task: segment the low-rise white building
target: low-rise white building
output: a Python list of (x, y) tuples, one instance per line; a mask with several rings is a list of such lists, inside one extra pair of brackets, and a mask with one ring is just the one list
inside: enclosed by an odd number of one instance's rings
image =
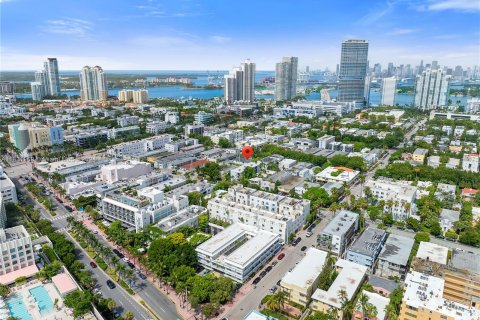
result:
[(217, 271), (234, 280), (242, 283), (248, 279), (250, 275), (256, 271), (276, 254), (281, 249), (280, 240), (278, 234), (262, 230), (244, 224), (236, 223), (225, 229), (197, 247), (196, 250), (199, 264), (206, 269)]
[(117, 157), (129, 156), (138, 155), (147, 152), (156, 150), (160, 150), (164, 148), (166, 144), (172, 141), (172, 136), (168, 134), (148, 138), (119, 144), (113, 146), (107, 150), (107, 154)]
[(320, 248), (331, 251), (333, 255), (341, 256), (345, 251), (348, 246), (354, 239), (355, 233), (358, 229), (359, 214), (345, 210), (341, 210), (327, 225), (320, 233), (317, 240)]
[(363, 189), (364, 196), (367, 196), (365, 191), (368, 187), (373, 197), (375, 197), (378, 201), (383, 200), (385, 201), (384, 210), (392, 214), (392, 215), (395, 220), (404, 221), (415, 212), (415, 201), (417, 194), (417, 187), (411, 185), (405, 182), (397, 182), (380, 179), (376, 180), (371, 179), (365, 183), (365, 187)]
[(140, 118), (137, 116), (124, 115), (122, 116), (117, 118), (117, 124), (122, 127), (133, 125), (136, 125), (140, 123)]
[(479, 155), (477, 154), (464, 154), (463, 157), (462, 165), (462, 169), (465, 171), (475, 172), (479, 172)]
[(153, 122), (148, 122), (146, 125), (146, 131), (147, 133), (156, 134), (163, 132), (168, 128), (171, 126), (166, 122), (162, 121), (151, 121)]
[(231, 222), (238, 222), (257, 227), (261, 230), (266, 230), (274, 233), (279, 234), (282, 242), (287, 242), (290, 234), (295, 232), (301, 228), (306, 222), (306, 218), (310, 211), (310, 203), (308, 200), (292, 198), (244, 187), (240, 185), (232, 186), (227, 192), (218, 192), (216, 197), (210, 200), (207, 207), (211, 216), (212, 217)]
[(194, 227), (198, 225), (198, 219), (199, 215), (206, 212), (206, 208), (199, 206), (195, 205), (191, 205), (186, 208), (175, 213), (159, 221), (156, 225), (164, 232), (169, 234), (174, 232), (181, 227)]
[(152, 168), (150, 164), (146, 162), (142, 162), (133, 160), (130, 160), (123, 163), (106, 165), (101, 168), (100, 180), (111, 184), (120, 181), (139, 177), (148, 174), (152, 172)]
[(360, 173), (359, 171), (344, 167), (336, 167), (330, 166), (321, 171), (316, 176), (317, 181), (332, 182), (347, 183), (345, 184), (349, 185), (353, 183)]

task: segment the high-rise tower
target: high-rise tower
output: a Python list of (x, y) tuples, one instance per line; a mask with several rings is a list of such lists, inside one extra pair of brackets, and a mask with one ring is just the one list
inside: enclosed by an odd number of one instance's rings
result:
[(81, 69), (80, 76), (80, 95), (82, 100), (106, 100), (108, 95), (108, 91), (106, 81), (106, 77), (103, 69), (99, 66), (92, 67), (86, 66)]
[(275, 86), (275, 100), (290, 100), (296, 96), (296, 92), (298, 61), (298, 57), (283, 57), (282, 62), (276, 63)]
[(368, 40), (347, 40), (342, 42), (341, 57), (339, 79), (339, 84), (337, 101), (342, 102), (362, 102), (366, 101), (365, 92), (366, 79), (368, 59)]

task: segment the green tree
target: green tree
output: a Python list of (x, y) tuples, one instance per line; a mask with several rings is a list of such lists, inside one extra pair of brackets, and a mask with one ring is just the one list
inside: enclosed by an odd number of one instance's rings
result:
[(73, 309), (73, 315), (76, 319), (84, 315), (90, 311), (92, 307), (92, 302), (93, 296), (91, 292), (87, 291), (83, 291), (77, 290), (65, 296), (64, 303), (66, 306)]
[(0, 285), (0, 296), (4, 299), (6, 299), (9, 295), (11, 291), (9, 287), (5, 285), (1, 284)]
[(197, 169), (199, 173), (203, 176), (207, 177), (207, 179), (211, 182), (215, 182), (220, 180), (221, 178), (221, 169), (219, 164), (215, 162), (208, 162), (202, 167), (198, 167)]
[(424, 242), (429, 242), (430, 240), (430, 235), (426, 232), (420, 232), (415, 235), (415, 240), (417, 243)]
[(228, 139), (226, 138), (221, 137), (220, 139), (219, 137), (219, 141), (218, 145), (222, 148), (228, 148), (232, 147), (232, 145)]

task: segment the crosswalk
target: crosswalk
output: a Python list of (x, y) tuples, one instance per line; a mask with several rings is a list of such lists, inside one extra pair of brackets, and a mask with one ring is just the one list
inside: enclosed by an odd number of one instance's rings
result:
[(70, 216), (68, 215), (63, 215), (59, 216), (55, 216), (49, 219), (49, 220), (53, 222), (54, 221), (62, 220), (67, 218)]

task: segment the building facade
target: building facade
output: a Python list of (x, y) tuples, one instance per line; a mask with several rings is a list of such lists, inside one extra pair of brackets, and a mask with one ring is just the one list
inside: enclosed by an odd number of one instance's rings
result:
[(362, 102), (366, 101), (365, 92), (368, 58), (368, 48), (369, 44), (367, 40), (346, 40), (342, 42), (340, 67), (339, 74), (339, 84), (337, 101), (344, 102), (349, 102), (353, 101), (358, 102)]
[(233, 68), (224, 78), (224, 98), (226, 103), (230, 105), (237, 101), (245, 101), (253, 104), (255, 97), (254, 87), (255, 81), (255, 70), (256, 68), (254, 63), (248, 59), (239, 67)]
[(290, 100), (296, 96), (296, 89), (298, 73), (298, 57), (283, 57), (282, 62), (276, 63), (275, 84), (275, 100)]
[(31, 238), (23, 225), (18, 226), (6, 229), (0, 229), (0, 248), (2, 253), (0, 263), (0, 277), (13, 272), (35, 265), (34, 253)]
[(364, 231), (346, 251), (346, 260), (365, 266), (371, 270), (374, 268), (376, 261), (385, 242), (387, 235), (386, 231), (379, 229), (371, 227), (367, 227)]
[(397, 79), (395, 77), (387, 78), (382, 79), (381, 98), (381, 105), (392, 106), (396, 105), (395, 104), (396, 84), (396, 80)]
[(358, 229), (359, 214), (345, 210), (341, 210), (328, 224), (320, 233), (317, 240), (320, 248), (331, 251), (335, 256), (342, 256), (348, 245), (352, 242), (356, 232)]
[(414, 239), (397, 235), (390, 234), (385, 243), (379, 256), (377, 267), (374, 273), (385, 278), (394, 277), (398, 277), (403, 280), (407, 274), (409, 255), (414, 243)]

